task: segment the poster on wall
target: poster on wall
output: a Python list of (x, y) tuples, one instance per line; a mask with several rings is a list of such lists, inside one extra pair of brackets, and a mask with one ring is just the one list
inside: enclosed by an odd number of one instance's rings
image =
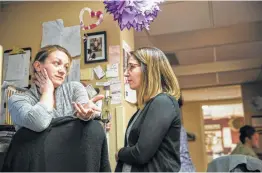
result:
[[(123, 77), (125, 89), (124, 94), (125, 100), (129, 102), (134, 104), (135, 103), (137, 102), (136, 93), (136, 91), (131, 89), (129, 85), (126, 77), (124, 75)], [(123, 48), (123, 72), (124, 74), (127, 69), (128, 71), (128, 55), (131, 50), (130, 46), (123, 40), (123, 46), (122, 44)]]
[(109, 55), (108, 62), (111, 64), (120, 63), (120, 45), (109, 45)]

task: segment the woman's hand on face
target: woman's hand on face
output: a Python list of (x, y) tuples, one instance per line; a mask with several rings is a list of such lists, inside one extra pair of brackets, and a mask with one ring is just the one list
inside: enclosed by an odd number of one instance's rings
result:
[(88, 120), (92, 119), (96, 112), (97, 113), (101, 113), (101, 109), (96, 105), (93, 103), (104, 98), (104, 96), (103, 95), (99, 95), (97, 96), (96, 96), (90, 100), (89, 100), (87, 104), (82, 104), (73, 102), (73, 105), (76, 111), (76, 116), (81, 119)]
[(35, 73), (35, 78), (34, 82), (40, 89), (41, 94), (46, 93), (53, 93), (54, 91), (54, 86), (52, 82), (49, 78), (45, 69), (42, 70)]

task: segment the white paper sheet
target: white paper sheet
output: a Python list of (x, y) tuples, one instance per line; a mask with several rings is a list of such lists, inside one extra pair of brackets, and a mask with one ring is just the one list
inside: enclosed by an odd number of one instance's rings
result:
[(96, 86), (110, 86), (110, 82), (96, 82)]
[(111, 86), (113, 84), (120, 83), (121, 83), (121, 82), (118, 77), (116, 78), (111, 78), (107, 81), (110, 82)]
[[(3, 79), (7, 81), (12, 82), (18, 87), (28, 87), (29, 83), (30, 64), (30, 60), (31, 52), (30, 50), (25, 50), (25, 54), (23, 54), (24, 60), (24, 77), (22, 79), (16, 80), (9, 80), (6, 78), (10, 76), (7, 76), (8, 70), (9, 58), (9, 54), (7, 53), (4, 54), (4, 58), (3, 75)], [(10, 65), (12, 69), (13, 67), (12, 62), (10, 62)], [(9, 69), (10, 71), (10, 68)]]
[(45, 22), (41, 25), (43, 26), (41, 47), (43, 47), (47, 45), (55, 45), (53, 44), (59, 45), (67, 49), (71, 55), (73, 57), (81, 55), (81, 42), (80, 25), (73, 26), (69, 27), (64, 27), (63, 20), (61, 19), (56, 19), (58, 20)]
[(103, 78), (105, 75), (105, 73), (100, 65), (98, 65), (98, 66), (94, 68), (94, 71), (99, 79)]
[(8, 65), (6, 75), (6, 79), (7, 81), (16, 80), (23, 80), (25, 77), (25, 54), (19, 54), (15, 55), (9, 55)]
[(109, 45), (109, 56), (108, 61), (110, 64), (119, 63), (120, 63), (120, 45)]
[(121, 104), (121, 95), (122, 97), (121, 92), (114, 92), (112, 93), (111, 94), (111, 98), (112, 96), (111, 100), (111, 104)]
[(136, 91), (131, 89), (129, 85), (130, 84), (125, 84), (125, 100), (129, 102), (134, 104), (135, 103), (137, 102), (136, 93)]
[(118, 81), (114, 81), (114, 83), (111, 83), (110, 88), (110, 89), (112, 93), (117, 92), (121, 92), (121, 83), (118, 79)]
[(64, 27), (63, 20), (61, 19), (56, 19), (58, 20), (45, 22), (41, 25), (43, 26), (41, 47), (43, 47), (47, 45), (54, 45), (54, 44), (58, 45), (62, 45), (62, 36)]
[(84, 68), (86, 69), (82, 69), (80, 70), (81, 76), (81, 80), (93, 80), (94, 79), (94, 75), (93, 68)]
[(80, 59), (74, 59), (72, 62), (72, 64), (69, 75), (68, 75), (67, 79), (68, 83), (70, 81), (76, 81), (80, 82)]
[(87, 92), (89, 96), (89, 98), (92, 98), (98, 94), (95, 89), (94, 89), (92, 85), (87, 85), (86, 88)]
[(120, 76), (119, 75), (119, 64), (117, 63), (113, 64), (107, 64), (107, 68), (106, 75), (107, 78), (116, 77)]
[(80, 29), (80, 25), (75, 25), (77, 26), (66, 27), (63, 29), (62, 38), (62, 46), (68, 50), (72, 57), (79, 56), (81, 55), (81, 40)]

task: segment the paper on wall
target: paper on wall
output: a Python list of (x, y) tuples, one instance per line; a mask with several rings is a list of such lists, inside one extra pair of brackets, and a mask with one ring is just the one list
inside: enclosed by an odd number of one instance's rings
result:
[(62, 36), (62, 46), (68, 50), (72, 57), (78, 56), (81, 55), (81, 38), (80, 29), (80, 25), (75, 25), (77, 26), (66, 27), (63, 29)]
[(110, 86), (110, 82), (96, 82), (96, 86)]
[(108, 60), (110, 64), (120, 63), (120, 45), (109, 45), (109, 56)]
[(62, 36), (64, 27), (63, 20), (61, 19), (56, 19), (58, 20), (45, 22), (42, 25), (43, 29), (42, 32), (42, 38), (41, 47), (43, 47), (47, 45), (62, 45)]
[(7, 81), (16, 80), (23, 80), (25, 77), (25, 55), (23, 54), (17, 54), (15, 55), (9, 55), (7, 70), (6, 75), (6, 79)]
[(121, 92), (121, 83), (118, 79), (118, 81), (114, 81), (114, 83), (111, 83), (110, 88), (110, 89), (112, 93), (115, 92)]
[(134, 104), (135, 103), (137, 102), (136, 93), (136, 91), (131, 89), (129, 85), (130, 84), (125, 84), (125, 100), (129, 102)]
[(73, 57), (81, 55), (81, 42), (80, 25), (73, 26), (69, 27), (64, 27), (63, 20), (61, 19), (56, 19), (58, 20), (45, 22), (41, 25), (43, 26), (41, 47), (43, 47), (47, 45), (59, 45), (67, 49), (71, 55)]
[(121, 83), (118, 83), (110, 85), (110, 88), (112, 92), (120, 92), (121, 90)]
[(111, 104), (121, 104), (121, 95), (122, 97), (121, 92), (112, 92), (111, 95), (112, 99), (111, 97)]
[(107, 68), (106, 75), (107, 78), (116, 77), (120, 76), (119, 75), (119, 64), (117, 63), (113, 64), (107, 64)]
[(118, 77), (116, 78), (111, 78), (107, 81), (112, 85), (113, 84), (120, 83), (121, 83), (121, 82)]
[(72, 62), (72, 63), (69, 75), (67, 77), (67, 81), (76, 81), (80, 82), (80, 59), (74, 59)]
[(105, 75), (105, 73), (99, 64), (98, 66), (94, 68), (94, 71), (99, 79), (103, 78)]
[(93, 68), (85, 68), (87, 69), (82, 69), (80, 70), (81, 74), (81, 75), (80, 79), (83, 80), (93, 80), (94, 77), (93, 72)]
[[(9, 55), (9, 53), (5, 53), (4, 56), (3, 76), (3, 79), (7, 81), (13, 82), (17, 87), (28, 87), (29, 83), (30, 63), (31, 51), (29, 50), (25, 50), (25, 54), (23, 54), (24, 60), (24, 66), (23, 71), (24, 69), (24, 75), (22, 79), (16, 80), (8, 80), (7, 77), (9, 78), (10, 79), (7, 75), (7, 73), (9, 73), (10, 76), (10, 72), (8, 72), (8, 70), (12, 70), (11, 74), (12, 72), (13, 74), (13, 69), (12, 71), (13, 66), (11, 61), (9, 64), (9, 57), (13, 55)], [(8, 63), (9, 65), (9, 69), (8, 67)], [(11, 69), (10, 68), (11, 66)], [(22, 76), (22, 73), (21, 74)]]
[(87, 85), (86, 88), (88, 94), (90, 98), (92, 98), (97, 95), (97, 93), (95, 89), (94, 89), (92, 85)]

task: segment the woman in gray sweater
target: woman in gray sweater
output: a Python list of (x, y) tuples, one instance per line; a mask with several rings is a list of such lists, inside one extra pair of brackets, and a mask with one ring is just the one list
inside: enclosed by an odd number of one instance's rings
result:
[(72, 58), (67, 50), (60, 46), (56, 45), (51, 45), (43, 48), (38, 52), (33, 63), (34, 74), (32, 87), (27, 92), (12, 95), (8, 102), (8, 108), (17, 131), (20, 127), (25, 127), (33, 131), (40, 132), (46, 129), (50, 124), (53, 118), (65, 116), (75, 116), (83, 120), (89, 120), (95, 117), (96, 112), (101, 111), (93, 102), (104, 98), (101, 95), (97, 96), (91, 100), (88, 100), (88, 95), (83, 85), (78, 82), (63, 83), (69, 71), (72, 60)]

